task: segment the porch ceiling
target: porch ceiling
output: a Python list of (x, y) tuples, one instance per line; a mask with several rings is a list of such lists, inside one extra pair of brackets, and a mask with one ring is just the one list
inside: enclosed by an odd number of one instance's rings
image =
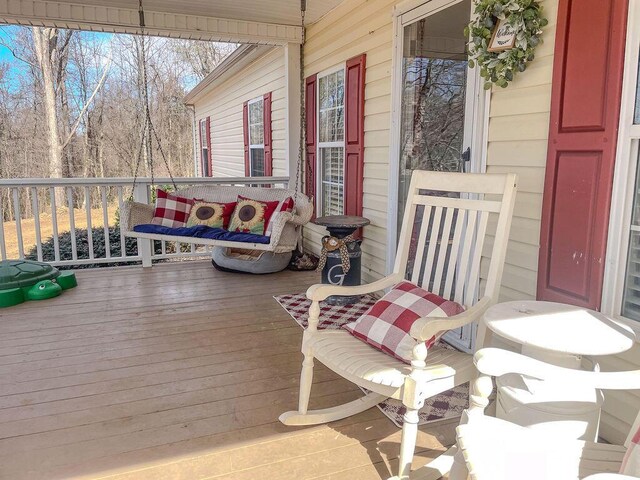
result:
[[(143, 0), (144, 8), (158, 12), (185, 14), (232, 19), (264, 23), (270, 23), (296, 26), (300, 24), (300, 0), (179, 0)], [(307, 18), (308, 22), (313, 23), (343, 0), (307, 0)], [(70, 3), (97, 6), (138, 9), (138, 0), (61, 0), (61, 3)]]
[[(243, 43), (280, 44), (291, 42), (299, 43), (301, 38), (299, 0), (179, 0), (143, 0), (148, 33), (162, 36)], [(0, 23), (46, 26), (126, 33), (139, 33), (138, 0), (0, 0)], [(307, 22), (312, 24), (343, 0), (307, 0)]]

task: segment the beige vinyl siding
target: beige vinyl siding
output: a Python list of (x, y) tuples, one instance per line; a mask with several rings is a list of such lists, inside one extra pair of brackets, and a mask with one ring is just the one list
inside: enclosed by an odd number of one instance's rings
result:
[[(321, 20), (308, 28), (305, 49), (305, 77), (345, 62), (352, 57), (366, 53), (364, 165), (364, 190), (363, 215), (371, 220), (371, 225), (364, 229), (362, 264), (362, 282), (369, 282), (381, 278), (386, 272), (386, 250), (389, 162), (389, 137), (391, 102), (392, 12), (395, 0), (346, 0)], [(305, 247), (318, 255), (322, 236), (326, 235), (326, 229), (311, 225), (305, 228)]]
[[(245, 175), (244, 164), (243, 103), (272, 91), (272, 116), (273, 176), (284, 176), (288, 175), (285, 154), (285, 74), (283, 49), (278, 47), (273, 49), (218, 85), (214, 84), (195, 102), (196, 116), (198, 120), (211, 116), (211, 132), (213, 177), (241, 177)], [(201, 176), (201, 163), (198, 157), (198, 169)]]
[[(545, 0), (541, 3), (550, 24), (544, 29), (543, 42), (536, 51), (536, 58), (524, 73), (518, 75), (506, 89), (496, 88), (492, 89), (489, 110), (489, 122), (486, 171), (490, 173), (516, 173), (519, 177), (519, 187), (503, 276), (500, 301), (534, 299), (536, 295), (538, 258), (542, 203), (549, 127), (555, 34), (558, 0)], [(489, 254), (492, 242), (485, 245), (485, 253)], [(483, 271), (488, 267), (485, 262)]]

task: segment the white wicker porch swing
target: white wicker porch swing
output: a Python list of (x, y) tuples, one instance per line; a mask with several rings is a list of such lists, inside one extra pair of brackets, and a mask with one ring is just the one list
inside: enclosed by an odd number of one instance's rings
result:
[[(298, 245), (301, 227), (312, 219), (313, 205), (309, 198), (298, 191), (301, 168), (304, 125), (303, 92), (303, 76), (301, 67), (301, 118), (300, 143), (294, 189), (227, 186), (216, 185), (196, 186), (178, 189), (175, 182), (158, 136), (151, 119), (149, 103), (146, 59), (145, 26), (144, 9), (141, 0), (139, 0), (139, 9), (144, 102), (145, 117), (134, 174), (133, 188), (129, 200), (124, 203), (121, 214), (121, 227), (127, 237), (151, 240), (169, 241), (181, 243), (193, 243), (201, 245), (263, 251), (275, 253), (285, 253), (294, 251)], [(148, 138), (149, 145), (154, 138), (177, 195), (209, 202), (227, 203), (236, 201), (239, 195), (249, 195), (252, 199), (260, 201), (284, 201), (288, 198), (292, 198), (294, 202), (293, 210), (290, 212), (280, 211), (274, 217), (269, 243), (254, 243), (155, 233), (138, 232), (133, 229), (137, 226), (151, 223), (154, 216), (154, 205), (134, 201), (133, 194), (143, 156), (143, 149)], [(148, 150), (148, 161), (151, 178), (151, 186), (155, 185), (154, 164), (152, 149)], [(304, 29), (304, 20), (305, 0), (301, 1), (302, 24)], [(150, 258), (143, 258), (143, 265), (150, 265)]]

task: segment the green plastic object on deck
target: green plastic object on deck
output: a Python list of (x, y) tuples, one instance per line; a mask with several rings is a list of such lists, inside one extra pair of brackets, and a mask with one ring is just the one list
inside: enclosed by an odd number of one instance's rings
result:
[(28, 300), (43, 300), (59, 296), (63, 291), (77, 286), (77, 281), (74, 272), (70, 271), (61, 272), (56, 268), (46, 263), (24, 260), (2, 260), (0, 264), (0, 308), (13, 306)]

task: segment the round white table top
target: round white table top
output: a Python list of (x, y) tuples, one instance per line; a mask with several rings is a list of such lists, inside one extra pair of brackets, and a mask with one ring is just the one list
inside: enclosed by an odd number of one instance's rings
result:
[(575, 306), (550, 302), (534, 301), (513, 301), (494, 305), (488, 309), (483, 318), (488, 329), (503, 337), (523, 345), (565, 354), (582, 355), (606, 355), (620, 353), (631, 348), (635, 340), (635, 334), (631, 328), (598, 312)]

